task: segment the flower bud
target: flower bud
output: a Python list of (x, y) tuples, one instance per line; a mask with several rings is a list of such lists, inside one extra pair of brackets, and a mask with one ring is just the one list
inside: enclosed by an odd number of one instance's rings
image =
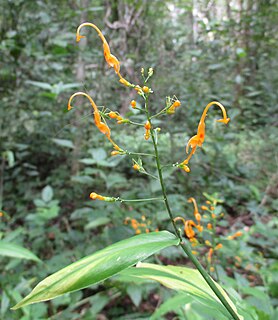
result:
[(123, 78), (120, 78), (119, 82), (120, 82), (124, 85), (128, 87), (132, 87), (132, 84), (128, 82), (128, 81)]
[(134, 100), (132, 100), (130, 104), (133, 109), (137, 108), (136, 107), (136, 101)]
[(133, 167), (134, 170), (139, 171), (140, 170), (140, 166), (138, 164), (134, 164)]
[(211, 246), (211, 242), (208, 240), (206, 240), (205, 243), (207, 246)]
[(153, 75), (154, 71), (154, 69), (153, 68), (149, 68), (148, 72), (148, 76), (151, 77)]
[(142, 89), (145, 94), (151, 93), (150, 92), (150, 91), (149, 87), (145, 86), (144, 85)]
[(215, 250), (218, 250), (222, 248), (224, 246), (220, 243), (215, 246)]

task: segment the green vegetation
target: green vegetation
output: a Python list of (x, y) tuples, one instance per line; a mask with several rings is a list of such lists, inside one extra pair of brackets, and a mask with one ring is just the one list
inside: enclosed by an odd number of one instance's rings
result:
[[(246, 319), (277, 319), (278, 276), (277, 249), (277, 119), (277, 30), (278, 4), (274, 1), (245, 0), (231, 1), (146, 1), (142, 0), (108, 1), (47, 2), (18, 0), (1, 3), (0, 12), (0, 90), (1, 100), (0, 200), (1, 318), (7, 319), (226, 319), (230, 317), (229, 307)], [(142, 85), (141, 68), (154, 70), (150, 85), (154, 93), (150, 95), (147, 117), (151, 124), (151, 130), (146, 124), (146, 115), (129, 104), (135, 99), (137, 108), (144, 109), (144, 101), (135, 91), (120, 84), (118, 76), (105, 64), (100, 40), (94, 31), (81, 30), (87, 37), (75, 45), (76, 26), (85, 21), (93, 22), (103, 30), (111, 49), (121, 63), (121, 74), (130, 82)], [(199, 120), (205, 106), (213, 100), (223, 103), (231, 120), (227, 126), (217, 123), (220, 110), (210, 111), (206, 119), (206, 140), (190, 160), (190, 173), (169, 164), (178, 163), (186, 158), (185, 148), (189, 139), (196, 134)], [(66, 112), (69, 97), (78, 90), (92, 95), (102, 116), (109, 124), (113, 140), (127, 153), (110, 157), (112, 145), (95, 127), (96, 119), (85, 98), (75, 98), (73, 111)], [(217, 287), (230, 306), (223, 306), (194, 267), (196, 258), (218, 283)], [(197, 212), (192, 210), (191, 197), (196, 199), (200, 209), (203, 230), (194, 227), (197, 243), (182, 219), (170, 222), (167, 202), (173, 216), (193, 221), (199, 228)], [(178, 99), (182, 102), (177, 108), (156, 118), (151, 117)], [(93, 192), (115, 198), (116, 202), (94, 201), (88, 196)], [(134, 121), (129, 125), (109, 118), (110, 110), (117, 111), (122, 117)], [(12, 307), (26, 297), (22, 304), (50, 299), (65, 294), (53, 300), (28, 306), (12, 311)], [(167, 194), (166, 209), (163, 201), (159, 179), (153, 179), (153, 175), (162, 177)], [(70, 267), (57, 271), (71, 264), (75, 266), (83, 265), (72, 277)], [(153, 156), (153, 146), (158, 149), (162, 170)], [(159, 198), (153, 201), (121, 201), (144, 198)], [(185, 240), (184, 248), (190, 259), (176, 245)], [(48, 292), (44, 285), (52, 280), (53, 292)], [(44, 278), (30, 296), (25, 297)], [(119, 254), (124, 257), (124, 262), (117, 259)], [(137, 268), (127, 268), (137, 263)]]

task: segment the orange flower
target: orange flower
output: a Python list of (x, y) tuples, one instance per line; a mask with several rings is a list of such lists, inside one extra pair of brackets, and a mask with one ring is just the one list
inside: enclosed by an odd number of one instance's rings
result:
[(108, 116), (112, 119), (116, 119), (118, 124), (122, 123), (124, 119), (124, 118), (119, 115), (118, 113), (112, 111), (108, 113)]
[(215, 250), (218, 250), (222, 248), (224, 246), (220, 243), (215, 246)]
[(211, 263), (212, 256), (214, 251), (211, 247), (208, 252), (208, 262)]
[(103, 133), (113, 145), (116, 150), (121, 150), (117, 145), (111, 138), (111, 133), (109, 127), (105, 123), (101, 121), (101, 117), (98, 109), (95, 103), (91, 97), (87, 94), (83, 92), (77, 92), (70, 97), (68, 103), (68, 110), (70, 110), (72, 109), (71, 102), (75, 96), (82, 95), (86, 97), (87, 97), (91, 104), (94, 110), (94, 116), (95, 124), (101, 133)]
[(147, 94), (151, 92), (150, 91), (149, 87), (145, 86), (144, 85), (142, 89), (143, 91), (143, 92)]
[(146, 131), (144, 136), (146, 141), (147, 140), (150, 138), (150, 133), (151, 125), (149, 121), (147, 121), (144, 126), (146, 130)]
[(184, 229), (186, 234), (189, 239), (194, 238), (195, 236), (195, 232), (192, 227), (196, 227), (196, 225), (194, 221), (192, 220), (187, 220), (185, 224), (185, 229)]
[(186, 165), (190, 162), (189, 161), (195, 152), (197, 148), (197, 147), (201, 147), (204, 142), (205, 138), (205, 120), (207, 113), (209, 109), (212, 105), (217, 105), (222, 110), (223, 118), (216, 121), (221, 122), (227, 124), (230, 120), (231, 119), (227, 117), (226, 111), (223, 105), (217, 101), (213, 101), (206, 106), (201, 117), (198, 127), (196, 135), (190, 138), (186, 147), (186, 153), (190, 152), (189, 151), (189, 147), (191, 147), (192, 148), (190, 153), (188, 157), (181, 163)]
[(240, 231), (236, 232), (235, 234), (228, 236), (228, 240), (233, 240), (237, 237), (243, 236), (241, 235), (244, 234)]
[(104, 57), (107, 63), (110, 67), (114, 68), (115, 72), (119, 77), (120, 78), (120, 82), (126, 86), (133, 86), (133, 85), (123, 78), (120, 72), (120, 63), (118, 59), (112, 54), (111, 53), (110, 48), (106, 39), (99, 28), (95, 25), (91, 23), (87, 22), (85, 22), (80, 25), (77, 29), (76, 36), (76, 41), (78, 42), (82, 39), (80, 38), (85, 38), (85, 36), (80, 35), (80, 31), (83, 27), (88, 26), (94, 28), (97, 32), (103, 44)]
[(102, 41), (103, 45), (104, 55), (106, 61), (109, 66), (114, 68), (115, 72), (122, 78), (119, 72), (120, 70), (120, 64), (118, 60), (115, 56), (111, 54), (109, 45), (108, 44), (104, 36), (100, 30), (97, 26), (91, 23), (87, 22), (83, 23), (77, 28), (76, 38), (76, 41), (79, 42), (81, 38), (85, 38), (85, 36), (80, 35), (80, 30), (85, 26), (89, 26), (95, 29), (97, 32)]
[(93, 191), (90, 195), (90, 198), (93, 200), (99, 200), (109, 202), (115, 202), (116, 200), (116, 198), (110, 197), (105, 197), (98, 194), (94, 192)]
[(134, 100), (132, 100), (130, 104), (133, 109), (137, 108), (136, 107), (136, 101)]
[(181, 104), (182, 103), (178, 100), (176, 100), (169, 108), (166, 112), (169, 114), (171, 114), (175, 113), (176, 108), (178, 108)]
[(140, 170), (140, 166), (138, 164), (134, 164), (133, 167), (134, 170), (139, 171)]
[(208, 223), (207, 225), (207, 229), (211, 230), (213, 228), (211, 223)]
[(201, 216), (198, 210), (197, 202), (196, 202), (195, 198), (191, 197), (188, 200), (189, 203), (193, 203), (194, 209), (194, 215), (198, 223), (199, 224), (200, 224), (201, 218)]
[(111, 156), (115, 156), (120, 154), (120, 152), (118, 151), (112, 151), (111, 154)]

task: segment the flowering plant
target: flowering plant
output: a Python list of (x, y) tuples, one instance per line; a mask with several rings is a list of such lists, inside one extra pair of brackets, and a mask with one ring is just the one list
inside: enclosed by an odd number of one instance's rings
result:
[[(123, 199), (119, 197), (98, 195), (95, 189), (90, 195), (90, 199), (111, 202), (126, 202), (163, 201), (173, 228), (174, 233), (167, 231), (150, 230), (142, 215), (142, 222), (127, 218), (125, 222), (131, 224), (137, 235), (129, 239), (123, 240), (78, 261), (51, 275), (38, 284), (31, 293), (16, 305), (14, 309), (33, 303), (52, 299), (65, 293), (81, 289), (101, 281), (127, 269), (131, 272), (133, 276), (149, 278), (155, 280), (173, 289), (186, 291), (189, 295), (201, 297), (203, 302), (209, 307), (213, 306), (215, 310), (227, 319), (243, 319), (233, 302), (229, 298), (223, 289), (213, 280), (197, 258), (192, 248), (198, 244), (196, 233), (202, 233), (204, 228), (202, 224), (203, 218), (198, 209), (197, 203), (193, 197), (189, 198), (189, 202), (193, 203), (195, 221), (186, 219), (173, 213), (168, 199), (166, 186), (163, 176), (163, 170), (159, 150), (159, 136), (160, 128), (156, 128), (153, 120), (163, 115), (172, 115), (182, 104), (176, 97), (167, 99), (165, 107), (157, 113), (153, 114), (150, 105), (150, 98), (153, 92), (148, 84), (155, 71), (150, 67), (146, 75), (144, 69), (141, 70), (143, 81), (142, 85), (134, 84), (126, 80), (120, 72), (120, 62), (111, 52), (108, 42), (98, 27), (91, 23), (85, 22), (78, 27), (75, 40), (79, 42), (84, 36), (80, 34), (82, 28), (86, 26), (91, 27), (96, 30), (103, 44), (104, 57), (109, 67), (113, 68), (118, 77), (121, 84), (137, 92), (138, 96), (143, 100), (143, 108), (138, 107), (138, 103), (134, 99), (130, 103), (131, 107), (145, 115), (145, 123), (139, 123), (123, 118), (117, 111), (101, 112), (90, 95), (83, 92), (73, 93), (68, 102), (68, 110), (72, 109), (75, 96), (83, 96), (88, 99), (94, 111), (94, 121), (97, 128), (111, 142), (113, 149), (110, 156), (120, 156), (124, 155), (144, 157), (152, 157), (156, 165), (156, 173), (150, 173), (143, 165), (141, 158), (131, 160), (133, 168), (139, 172), (159, 181), (161, 188), (161, 196), (157, 198), (137, 199)], [(111, 131), (107, 123), (107, 119), (116, 119), (118, 124), (124, 123), (142, 127), (142, 136), (146, 140), (150, 140), (153, 146), (153, 153), (133, 153), (116, 144), (111, 137)], [(225, 124), (229, 122), (224, 106), (219, 102), (213, 101), (206, 106), (200, 119), (196, 134), (189, 139), (186, 148), (187, 158), (183, 161), (170, 165), (189, 173), (190, 169), (189, 164), (198, 147), (202, 147), (205, 140), (205, 121), (209, 108), (215, 105), (221, 109), (223, 117), (217, 121)], [(160, 250), (173, 245), (179, 246), (199, 271), (188, 268), (169, 267), (140, 263), (145, 259)], [(209, 248), (208, 255), (208, 260), (211, 264), (213, 252), (221, 248), (221, 244), (212, 244), (206, 243)], [(181, 221), (184, 225), (184, 234), (177, 224)], [(191, 279), (191, 283), (183, 274), (188, 274)], [(164, 272), (164, 277), (158, 276), (158, 272)], [(207, 228), (212, 229), (211, 223), (207, 223)], [(213, 211), (213, 203), (208, 210)], [(136, 269), (130, 267), (136, 264)]]

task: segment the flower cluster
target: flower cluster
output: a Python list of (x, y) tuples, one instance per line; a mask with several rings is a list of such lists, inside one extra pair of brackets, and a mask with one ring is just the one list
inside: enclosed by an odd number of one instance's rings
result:
[[(214, 254), (223, 247), (223, 243), (228, 240), (233, 240), (238, 237), (242, 236), (243, 233), (240, 231), (228, 236), (219, 236), (217, 233), (217, 227), (218, 221), (224, 217), (224, 213), (220, 212), (219, 214), (219, 207), (217, 207), (219, 200), (210, 196), (211, 200), (207, 200), (205, 205), (201, 205), (202, 214), (200, 213), (195, 199), (191, 197), (188, 200), (188, 202), (193, 203), (194, 209), (193, 213), (196, 221), (190, 220), (186, 220), (181, 217), (177, 217), (173, 220), (178, 221), (182, 221), (184, 225), (184, 231), (186, 236), (189, 240), (194, 250), (192, 250), (192, 254), (198, 255), (200, 250), (203, 256), (205, 249), (206, 255), (206, 259), (208, 267), (211, 272), (215, 271), (214, 265), (215, 263)], [(199, 250), (197, 252), (196, 250), (198, 246)]]
[(158, 228), (153, 229), (152, 226), (152, 221), (148, 219), (147, 219), (145, 215), (142, 215), (140, 221), (139, 221), (134, 218), (127, 217), (124, 221), (125, 226), (126, 225), (130, 224), (130, 226), (134, 229), (135, 233), (135, 234), (148, 233), (152, 231), (158, 232), (159, 231)]

